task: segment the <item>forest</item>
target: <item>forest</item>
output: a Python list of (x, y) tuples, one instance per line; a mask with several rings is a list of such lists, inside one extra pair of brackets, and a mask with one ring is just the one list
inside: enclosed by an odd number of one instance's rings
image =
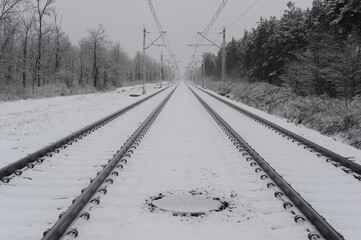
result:
[(260, 19), (258, 25), (253, 30), (245, 31), (241, 39), (233, 39), (226, 44), (226, 67), (227, 79), (226, 84), (221, 84), (221, 65), (222, 51), (215, 54), (207, 52), (203, 56), (206, 79), (206, 87), (224, 93), (229, 97), (269, 113), (282, 117), (295, 124), (301, 124), (361, 149), (361, 0), (314, 0), (312, 8), (304, 10), (296, 7), (294, 3), (288, 2), (288, 7), (281, 18)]
[[(119, 44), (111, 41), (108, 36), (105, 28), (101, 25), (88, 29), (88, 34), (75, 45), (71, 43), (66, 33), (62, 29), (62, 16), (56, 11), (55, 0), (0, 0), (0, 100), (9, 100), (21, 98), (50, 96), (92, 92), (109, 89), (137, 82), (140, 83), (142, 78), (142, 53), (137, 52), (134, 57), (129, 57)], [(160, 63), (147, 56), (147, 79), (160, 79)], [(164, 75), (170, 74), (169, 69), (165, 68)]]
[[(361, 92), (361, 0), (315, 0), (311, 9), (302, 10), (296, 7), (294, 3), (288, 2), (288, 8), (280, 19), (273, 17), (266, 19), (261, 18), (256, 28), (245, 32), (240, 40), (233, 39), (227, 43), (226, 72), (228, 78), (236, 81), (259, 82), (266, 82), (273, 85), (289, 87), (300, 96), (313, 95), (325, 95), (335, 98), (351, 99)], [(210, 53), (204, 53), (203, 60), (205, 67), (205, 73), (207, 77), (213, 77), (219, 80), (221, 73), (221, 59), (222, 55), (221, 50), (217, 55)]]

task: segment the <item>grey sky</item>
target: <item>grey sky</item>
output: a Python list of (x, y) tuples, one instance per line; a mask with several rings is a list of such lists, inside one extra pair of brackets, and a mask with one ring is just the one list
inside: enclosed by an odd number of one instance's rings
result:
[[(96, 27), (100, 23), (106, 28), (109, 38), (115, 42), (119, 42), (127, 53), (132, 57), (136, 51), (141, 51), (142, 47), (142, 30), (144, 23), (149, 31), (155, 32), (157, 29), (150, 11), (146, 0), (58, 0), (56, 4), (59, 14), (63, 16), (63, 29), (69, 36), (71, 41), (75, 44), (82, 38), (88, 34), (87, 29)], [(220, 0), (152, 0), (153, 4), (163, 28), (167, 32), (174, 54), (176, 54), (182, 68), (187, 65), (194, 50), (190, 48), (187, 44), (194, 42), (197, 31), (202, 31), (213, 16), (222, 1)], [(233, 37), (237, 39), (241, 37), (245, 29), (249, 30), (254, 27), (261, 17), (275, 16), (280, 17), (283, 13), (289, 0), (259, 0), (251, 10), (227, 31), (227, 42)], [(210, 31), (211, 32), (217, 32), (224, 26), (228, 26), (244, 12), (255, 0), (229, 0), (227, 5)], [(312, 6), (312, 0), (293, 0), (298, 7), (305, 8)], [(151, 47), (148, 52), (148, 54), (159, 60), (161, 48), (155, 47)], [(216, 48), (203, 47), (199, 49), (198, 54), (200, 57), (203, 51), (208, 51), (217, 52)], [(215, 41), (220, 42), (221, 40), (218, 35), (209, 35)], [(157, 34), (150, 34), (148, 41), (155, 38)]]

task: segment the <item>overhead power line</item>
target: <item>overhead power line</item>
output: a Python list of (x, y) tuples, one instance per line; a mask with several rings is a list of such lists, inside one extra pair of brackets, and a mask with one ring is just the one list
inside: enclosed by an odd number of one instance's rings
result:
[(226, 54), (226, 45), (225, 34), (226, 30), (233, 26), (235, 24), (248, 12), (252, 9), (252, 7), (260, 0), (255, 0), (240, 16), (227, 27), (223, 27), (223, 42), (221, 47), (213, 41), (206, 37), (206, 36), (214, 23), (218, 17), (228, 1), (227, 0), (223, 0), (220, 6), (215, 14), (212, 19), (203, 31), (197, 33), (202, 37), (195, 43), (197, 44), (190, 44), (190, 46), (194, 46), (195, 47), (191, 62), (188, 65), (187, 70), (190, 69), (193, 64), (194, 55), (195, 57), (199, 46), (203, 46), (202, 44), (202, 40), (205, 39), (222, 50), (222, 81), (224, 84), (224, 82), (226, 78), (225, 68)]
[(228, 29), (234, 25), (236, 23), (250, 10), (259, 0), (255, 0), (240, 16), (226, 28)]
[[(153, 5), (151, 1), (152, 0), (147, 0), (148, 4), (153, 16), (154, 20), (156, 23), (159, 33), (161, 33), (165, 32), (163, 29), (155, 10)], [(171, 48), (167, 34), (163, 34), (165, 35), (162, 35), (162, 39), (166, 49), (167, 50), (169, 55), (171, 56), (175, 56)], [(179, 68), (176, 60), (175, 59), (175, 64), (178, 71), (179, 71)]]
[[(211, 20), (203, 30), (201, 33), (202, 35), (206, 35), (210, 32), (209, 31), (215, 22), (226, 5), (228, 1), (229, 0), (222, 0), (222, 2), (214, 15)], [(199, 46), (201, 45), (204, 38), (202, 37), (198, 37), (198, 41), (194, 44), (195, 48), (193, 53), (192, 56), (191, 62), (188, 64), (187, 69), (190, 69), (193, 62), (193, 56), (196, 56), (198, 49)]]
[(202, 32), (202, 34), (206, 35), (209, 31), (213, 25), (223, 9), (226, 5), (228, 1), (229, 0), (223, 0), (220, 6), (219, 7), (211, 20)]

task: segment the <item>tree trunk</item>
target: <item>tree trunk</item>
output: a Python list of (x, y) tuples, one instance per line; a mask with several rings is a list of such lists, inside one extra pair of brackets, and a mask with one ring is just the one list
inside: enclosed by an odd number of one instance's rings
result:
[(41, 68), (42, 52), (42, 17), (39, 17), (39, 28), (38, 45), (38, 53), (36, 63), (36, 72), (37, 84), (39, 88), (41, 85), (41, 73), (40, 75)]
[(98, 74), (97, 57), (97, 44), (95, 41), (94, 45), (93, 54), (93, 59), (94, 57), (93, 62), (94, 60), (93, 67), (93, 85), (96, 89), (98, 86)]
[(22, 79), (23, 87), (25, 90), (26, 86), (26, 80), (27, 76), (26, 74), (27, 58), (27, 52), (28, 38), (27, 33), (24, 41), (23, 56), (23, 70)]

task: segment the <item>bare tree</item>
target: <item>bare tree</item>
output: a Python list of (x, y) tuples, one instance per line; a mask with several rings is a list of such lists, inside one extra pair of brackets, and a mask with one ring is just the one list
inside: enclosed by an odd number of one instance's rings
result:
[(20, 4), (24, 2), (24, 0), (1, 0), (0, 3), (0, 25), (2, 24), (3, 20), (4, 20), (9, 17), (11, 17), (14, 13), (22, 11), (20, 9)]
[(37, 16), (38, 24), (37, 28), (38, 36), (38, 41), (37, 58), (35, 66), (36, 70), (36, 75), (38, 86), (42, 85), (41, 84), (41, 76), (40, 72), (42, 67), (42, 50), (43, 30), (44, 18), (45, 16), (49, 16), (51, 13), (51, 8), (50, 10), (51, 5), (56, 1), (54, 0), (46, 0), (44, 4), (42, 4), (42, 0), (37, 0), (37, 5), (36, 3), (35, 9)]
[[(82, 88), (86, 85), (91, 85), (97, 88), (121, 86), (124, 81), (131, 80), (136, 77), (140, 79), (141, 56), (138, 52), (138, 63), (130, 59), (119, 43), (113, 43), (107, 39), (106, 29), (101, 25), (89, 30), (89, 34), (77, 46), (73, 45), (61, 28), (62, 19), (53, 7), (55, 0), (0, 0), (0, 92), (12, 98), (31, 88), (33, 93), (37, 93), (35, 88), (50, 83), (56, 87), (60, 86), (64, 89), (64, 83), (66, 88), (71, 89)], [(147, 56), (149, 76), (153, 78), (158, 72), (159, 65), (156, 64)], [(138, 70), (134, 75), (132, 69), (136, 64)]]
[(107, 36), (106, 31), (102, 25), (99, 25), (98, 28), (93, 29), (89, 29), (88, 31), (90, 35), (89, 37), (89, 41), (91, 49), (93, 56), (93, 67), (92, 72), (93, 86), (97, 88), (99, 87), (99, 68), (98, 53), (101, 47), (105, 46), (107, 42)]
[(61, 31), (62, 17), (58, 21), (58, 15), (54, 8), (53, 13), (54, 19), (55, 37), (55, 45), (56, 43), (55, 52), (55, 72), (57, 72), (59, 71), (60, 63), (60, 41), (62, 33)]
[(20, 34), (22, 38), (22, 84), (24, 89), (26, 88), (27, 76), (27, 69), (29, 41), (30, 35), (33, 27), (34, 21), (34, 16), (29, 16), (31, 17), (23, 17), (21, 20), (21, 32)]
[(3, 20), (3, 26), (1, 27), (0, 42), (0, 78), (4, 81), (5, 85), (9, 85), (13, 77), (12, 75), (13, 71), (13, 67), (15, 66), (16, 56), (16, 49), (17, 51), (16, 42), (16, 35), (18, 26), (18, 22), (15, 17), (10, 17)]
[(89, 55), (90, 47), (89, 39), (87, 38), (83, 38), (83, 39), (79, 41), (79, 59), (80, 63), (79, 64), (79, 80), (78, 82), (79, 86), (84, 86), (88, 84), (89, 77), (88, 71), (85, 71), (90, 67), (87, 67), (90, 59)]

